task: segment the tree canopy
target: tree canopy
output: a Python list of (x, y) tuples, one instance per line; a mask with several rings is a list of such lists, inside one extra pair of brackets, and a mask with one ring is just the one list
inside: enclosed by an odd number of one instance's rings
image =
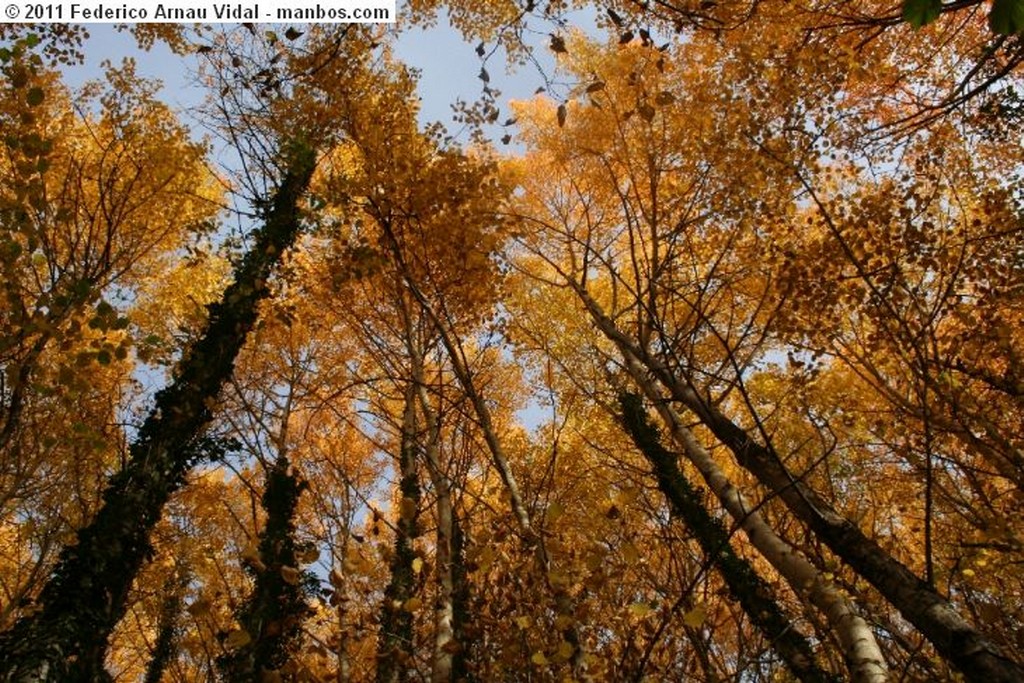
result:
[[(403, 6), (413, 22), (449, 17), (481, 64), (480, 100), (458, 106), (464, 134), (419, 122), (416, 67), (393, 56), (402, 34), (371, 26), (134, 26), (141, 47), (160, 41), (198, 60), (205, 141), (128, 60), (77, 91), (62, 82), (62, 69), (90, 50), (79, 28), (0, 26), (0, 288), (0, 681), (836, 681), (1024, 681), (1024, 335), (1024, 203), (1021, 134), (1024, 7), (1018, 0), (951, 2), (557, 2), (457, 1)], [(499, 45), (513, 63), (556, 63), (533, 98), (504, 104), (485, 71)]]

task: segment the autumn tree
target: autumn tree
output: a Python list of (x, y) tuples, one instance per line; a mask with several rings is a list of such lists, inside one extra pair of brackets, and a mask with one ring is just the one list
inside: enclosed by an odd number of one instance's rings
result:
[[(194, 54), (208, 98), (197, 114), (235, 166), (211, 173), (211, 155), (129, 64), (106, 68), (106, 82), (68, 93), (52, 66), (80, 58), (84, 32), (70, 27), (2, 27), (0, 283), (0, 677), (4, 680), (663, 680), (1020, 679), (1021, 561), (1020, 317), (1021, 221), (1018, 73), (1021, 56), (1019, 2), (744, 2), (467, 2), (411, 4), (420, 23), (447, 14), (481, 60), (479, 101), (456, 106), (462, 134), (419, 122), (415, 71), (393, 58), (390, 34), (374, 28), (136, 26), (136, 38)], [(500, 52), (538, 67), (544, 93), (504, 114), (489, 75)], [(546, 74), (539, 50), (553, 54), (558, 71)], [(486, 140), (500, 127), (505, 159)]]
[[(40, 611), (21, 619), (4, 637), (4, 676), (11, 680), (90, 679), (103, 677), (103, 662), (108, 636), (124, 612), (127, 593), (136, 574), (150, 551), (148, 534), (159, 517), (167, 496), (180, 486), (189, 468), (204, 455), (200, 437), (211, 416), (210, 407), (231, 372), (234, 360), (256, 318), (258, 303), (266, 296), (270, 274), (279, 257), (294, 241), (301, 225), (298, 206), (314, 171), (316, 152), (311, 139), (323, 133), (305, 127), (274, 143), (279, 161), (276, 188), (259, 210), (264, 223), (249, 254), (237, 265), (234, 282), (225, 290), (221, 303), (211, 307), (208, 326), (202, 338), (185, 354), (174, 382), (157, 396), (156, 405), (131, 446), (131, 457), (104, 492), (103, 504), (94, 519), (79, 531), (76, 545), (68, 545), (39, 599)], [(251, 129), (255, 120), (243, 117)]]
[[(2, 401), (0, 440), (3, 468), (0, 480), (0, 508), (5, 529), (19, 528), (20, 541), (14, 548), (34, 549), (33, 561), (24, 563), (13, 554), (4, 572), (4, 622), (33, 600), (60, 544), (95, 511), (103, 481), (122, 459), (123, 438), (115, 422), (130, 367), (127, 359), (138, 337), (130, 327), (130, 306), (123, 301), (151, 285), (154, 275), (205, 230), (206, 221), (217, 211), (216, 192), (203, 165), (204, 149), (190, 140), (167, 107), (156, 101), (154, 85), (136, 77), (130, 65), (107, 71), (107, 85), (94, 84), (79, 99), (78, 110), (53, 74), (32, 63), (32, 51), (24, 43), (15, 49), (6, 66), (13, 78), (6, 91), (6, 134), (4, 220), (6, 245)], [(152, 203), (164, 206), (166, 213), (151, 212)], [(30, 525), (13, 522), (18, 518), (36, 520)]]
[[(756, 267), (758, 253), (770, 247), (763, 226), (785, 225), (791, 212), (790, 197), (807, 188), (798, 175), (772, 172), (772, 164), (811, 163), (818, 151), (804, 139), (787, 133), (820, 94), (793, 93), (790, 101), (774, 86), (776, 75), (770, 64), (754, 74), (774, 96), (768, 107), (707, 85), (697, 76), (702, 58), (722, 63), (716, 47), (688, 51), (686, 72), (692, 79), (682, 91), (663, 80), (674, 66), (668, 54), (652, 48), (621, 48), (603, 56), (582, 44), (572, 45), (568, 55), (577, 74), (596, 74), (580, 84), (581, 99), (592, 107), (560, 105), (535, 114), (526, 131), (543, 153), (533, 157), (524, 185), (536, 191), (523, 205), (523, 267), (548, 286), (568, 288), (618, 355), (617, 362), (657, 405), (669, 428), (727, 507), (735, 489), (701, 450), (676, 411), (688, 410), (813, 531), (828, 547), (874, 585), (962, 671), (1013, 679), (1016, 669), (940, 596), (803, 482), (814, 471), (789, 471), (754, 405), (747, 378), (773, 347), (772, 333), (788, 299), (775, 297), (771, 283), (778, 274)], [(818, 584), (831, 598), (812, 589), (807, 597), (819, 605), (849, 649), (865, 641), (866, 625), (849, 606), (831, 611), (848, 600), (827, 579), (822, 565), (787, 552), (772, 563), (798, 594)], [(773, 557), (764, 536), (778, 534), (766, 527), (747, 536), (766, 558)], [(870, 656), (846, 650), (848, 662), (873, 666), (880, 659), (877, 645)], [(758, 516), (744, 503), (731, 514), (749, 523)], [(724, 412), (734, 407), (749, 418), (750, 432)], [(742, 136), (731, 140), (717, 136), (725, 125), (735, 126)], [(939, 619), (929, 615), (927, 604), (945, 610)], [(744, 168), (741, 187), (734, 185), (735, 168)], [(715, 125), (708, 116), (727, 117)], [(722, 98), (731, 106), (711, 104)], [(551, 177), (566, 179), (552, 186)]]

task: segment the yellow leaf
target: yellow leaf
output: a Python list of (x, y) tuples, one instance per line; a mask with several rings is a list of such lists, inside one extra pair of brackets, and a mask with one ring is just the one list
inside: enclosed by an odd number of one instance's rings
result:
[(297, 559), (304, 564), (309, 564), (315, 562), (319, 559), (320, 553), (319, 549), (313, 546), (309, 546), (297, 555)]
[(640, 490), (636, 487), (628, 487), (619, 491), (615, 497), (615, 501), (620, 508), (627, 507), (635, 501), (639, 495)]
[(297, 568), (288, 566), (281, 566), (280, 573), (283, 580), (287, 583), (294, 586), (299, 584), (300, 580), (300, 573)]
[(252, 639), (249, 633), (243, 629), (238, 629), (229, 633), (225, 639), (224, 644), (224, 648), (231, 650), (240, 648), (245, 646), (252, 642)]
[(622, 557), (625, 562), (630, 565), (638, 563), (640, 560), (640, 553), (636, 546), (632, 542), (628, 542), (622, 546)]
[(561, 660), (566, 661), (571, 657), (574, 651), (574, 647), (568, 641), (560, 641), (557, 652), (557, 657)]
[(477, 560), (478, 567), (480, 571), (486, 571), (494, 561), (495, 553), (491, 546), (487, 546), (481, 551)]
[(539, 666), (543, 666), (548, 664), (548, 661), (545, 655), (542, 651), (534, 652), (531, 658), (531, 662)]
[(648, 604), (640, 602), (631, 604), (628, 608), (629, 612), (635, 617), (642, 618), (652, 613), (653, 609)]
[(414, 573), (419, 574), (422, 570), (423, 566), (423, 562), (422, 558), (417, 557), (412, 560), (411, 566)]
[(553, 570), (548, 573), (548, 578), (550, 583), (553, 588), (560, 589), (566, 588), (570, 586), (572, 582), (568, 575), (558, 570)]
[(258, 546), (256, 541), (252, 541), (244, 548), (241, 554), (242, 559), (253, 563), (258, 562), (260, 558)]
[(417, 510), (417, 504), (414, 499), (407, 497), (403, 497), (400, 502), (400, 515), (403, 520), (410, 521), (415, 517)]
[(417, 597), (413, 597), (407, 600), (406, 600), (402, 607), (406, 611), (411, 613), (417, 611), (422, 605), (422, 600)]
[(698, 627), (703, 624), (707, 616), (705, 605), (698, 605), (693, 609), (684, 614), (683, 619), (684, 624), (689, 627), (694, 628)]
[(584, 561), (588, 570), (592, 571), (596, 571), (603, 565), (605, 558), (605, 553), (603, 549), (598, 548), (590, 551), (586, 556)]
[(187, 611), (194, 617), (198, 617), (209, 612), (211, 608), (211, 602), (205, 598), (199, 598), (187, 607)]
[(372, 568), (372, 563), (363, 556), (361, 552), (354, 547), (350, 547), (346, 557), (343, 562), (343, 569), (348, 574), (364, 574), (369, 572)]
[(526, 616), (520, 616), (515, 618), (515, 622), (519, 627), (523, 629), (527, 629), (530, 625), (530, 618)]
[(564, 514), (564, 506), (557, 502), (553, 502), (548, 507), (546, 513), (546, 520), (548, 524), (554, 523), (558, 519)]
[(559, 630), (563, 630), (567, 628), (573, 624), (573, 618), (565, 614), (561, 614), (556, 617), (554, 621), (554, 625), (555, 629)]

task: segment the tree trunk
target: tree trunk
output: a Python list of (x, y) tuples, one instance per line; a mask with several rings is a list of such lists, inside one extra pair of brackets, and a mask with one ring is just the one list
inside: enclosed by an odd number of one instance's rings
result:
[(979, 683), (1017, 683), (1024, 680), (1024, 667), (1001, 653), (996, 646), (956, 611), (953, 605), (928, 584), (862, 532), (853, 522), (843, 517), (806, 484), (794, 477), (772, 451), (757, 442), (741, 428), (713, 407), (705, 405), (694, 392), (676, 380), (670, 387), (671, 395), (695, 411), (703, 423), (735, 454), (737, 461), (784, 501), (788, 508), (816, 534), (827, 547), (876, 588), (904, 617), (924, 634), (942, 657), (950, 662), (970, 680)]
[(673, 409), (666, 403), (653, 385), (644, 375), (638, 361), (627, 349), (623, 349), (627, 367), (634, 380), (653, 402), (675, 441), (698, 470), (723, 507), (746, 534), (751, 543), (758, 551), (787, 582), (797, 595), (806, 599), (823, 613), (840, 644), (853, 681), (860, 683), (885, 683), (889, 677), (885, 659), (870, 627), (849, 599), (809, 561), (775, 532), (758, 511), (731, 482), (708, 452), (696, 440)]
[(155, 406), (138, 433), (125, 469), (112, 477), (95, 519), (78, 533), (77, 542), (63, 549), (58, 564), (39, 598), (40, 611), (19, 620), (11, 630), (0, 636), (0, 681), (24, 683), (46, 681), (62, 683), (108, 679), (103, 666), (109, 635), (125, 611), (128, 592), (139, 569), (152, 552), (148, 537), (170, 495), (181, 486), (189, 469), (203, 454), (201, 435), (211, 419), (210, 406), (233, 371), (234, 361), (257, 317), (258, 304), (268, 295), (267, 280), (283, 252), (290, 247), (300, 230), (299, 201), (308, 186), (315, 164), (314, 151), (307, 147), (297, 152), (271, 201), (254, 246), (236, 270), (234, 281), (225, 291), (219, 304), (211, 306), (207, 331), (181, 361), (175, 381), (157, 395)]
[(427, 435), (424, 447), (428, 472), (436, 499), (436, 509), (437, 525), (435, 549), (435, 573), (438, 594), (435, 599), (435, 637), (431, 680), (435, 683), (448, 683), (452, 678), (452, 656), (454, 647), (453, 612), (454, 583), (452, 571), (452, 537), (454, 524), (450, 483), (442, 465), (439, 452), (440, 428), (436, 414), (430, 404), (423, 378), (422, 356), (418, 354), (413, 359), (413, 378), (426, 425)]
[(268, 473), (262, 503), (267, 516), (258, 547), (258, 557), (248, 561), (248, 570), (255, 575), (255, 583), (250, 597), (238, 616), (239, 623), (249, 640), (219, 661), (224, 680), (234, 683), (248, 683), (261, 680), (269, 673), (279, 671), (290, 659), (301, 637), (304, 620), (312, 613), (306, 599), (308, 582), (306, 574), (300, 570), (296, 544), (294, 520), (299, 499), (307, 484), (296, 476), (286, 456), (281, 455)]
[(473, 681), (469, 669), (469, 656), (471, 637), (467, 630), (471, 617), (470, 608), (471, 586), (465, 563), (465, 538), (457, 511), (453, 505), (452, 526), (452, 574), (454, 586), (453, 597), (453, 626), (454, 638), (458, 646), (453, 657), (452, 670), (452, 678), (455, 683)]
[(177, 573), (169, 577), (164, 586), (165, 594), (160, 611), (157, 636), (145, 674), (143, 683), (160, 683), (164, 673), (176, 654), (176, 643), (179, 633), (179, 614), (184, 604), (185, 594), (189, 581), (189, 572)]
[[(520, 535), (525, 543), (535, 548), (537, 556), (546, 576), (549, 575), (550, 559), (543, 540), (533, 528), (530, 516), (508, 457), (494, 427), (491, 412), (483, 396), (478, 389), (468, 365), (463, 348), (451, 327), (435, 310), (411, 274), (401, 250), (401, 245), (387, 221), (381, 221), (381, 226), (400, 274), (425, 315), (435, 327), (452, 367), (454, 373), (474, 410), (493, 463), (506, 490), (509, 494), (510, 504), (517, 521)], [(575, 676), (581, 680), (589, 680), (583, 643), (576, 625), (572, 598), (568, 594), (549, 585), (549, 589), (560, 613), (570, 617), (572, 621), (562, 634), (573, 649), (572, 664)]]
[(805, 637), (793, 628), (788, 618), (772, 598), (772, 590), (746, 560), (736, 555), (730, 544), (728, 531), (706, 511), (699, 496), (680, 469), (675, 456), (661, 445), (656, 431), (648, 422), (639, 396), (623, 393), (618, 396), (623, 413), (623, 423), (634, 442), (652, 466), (660, 489), (669, 501), (672, 510), (695, 536), (705, 554), (713, 563), (748, 616), (782, 658), (795, 676), (806, 683), (833, 679), (816, 664), (811, 646)]
[(411, 383), (406, 390), (399, 459), (400, 491), (402, 498), (401, 512), (397, 524), (394, 554), (390, 565), (391, 577), (385, 592), (378, 638), (376, 679), (378, 683), (392, 683), (408, 680), (408, 672), (413, 656), (413, 617), (404, 607), (415, 591), (415, 574), (412, 563), (416, 558), (413, 543), (418, 534), (416, 514), (421, 495), (416, 460), (415, 388)]

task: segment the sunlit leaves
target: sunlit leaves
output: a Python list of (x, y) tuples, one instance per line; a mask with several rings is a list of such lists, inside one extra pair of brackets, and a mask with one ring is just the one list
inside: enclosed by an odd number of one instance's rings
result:
[(707, 610), (703, 605), (699, 605), (686, 612), (683, 617), (683, 623), (690, 628), (697, 628), (703, 625), (707, 617)]
[(224, 647), (229, 650), (233, 650), (241, 648), (251, 643), (252, 639), (251, 635), (246, 631), (242, 629), (236, 629), (228, 634), (224, 641)]
[[(938, 580), (1008, 640), (1017, 614), (999, 603), (1019, 589), (1019, 527), (1012, 514), (1020, 394), (1019, 209), (1013, 188), (1019, 154), (1003, 139), (964, 142), (972, 110), (957, 103), (956, 127), (929, 120), (927, 136), (900, 138), (897, 156), (868, 147), (869, 140), (952, 90), (991, 37), (980, 20), (953, 30), (960, 5), (907, 0), (903, 27), (890, 6), (871, 41), (854, 26), (838, 30), (817, 5), (698, 3), (677, 24), (636, 4), (618, 3), (600, 13), (605, 40), (587, 38), (560, 22), (535, 31), (537, 47), (559, 64), (545, 96), (507, 107), (495, 98), (458, 114), (477, 133), (504, 120), (501, 142), (522, 141), (500, 165), (479, 134), (460, 150), (447, 130), (418, 127), (414, 75), (384, 55), (384, 74), (306, 70), (300, 86), (310, 88), (275, 125), (308, 120), (336, 132), (304, 209), (310, 233), (287, 259), (228, 392), (205, 406), (218, 414), (217, 429), (243, 436), (246, 446), (221, 469), (197, 475), (171, 514), (173, 557), (192, 570), (180, 656), (185, 678), (201, 680), (203, 652), (251, 645), (231, 614), (258, 571), (295, 588), (306, 583), (305, 564), (323, 584), (298, 659), (325, 679), (375, 670), (382, 609), (413, 625), (406, 653), (385, 653), (423, 678), (432, 657), (465, 654), (480, 680), (563, 675), (580, 663), (565, 631), (576, 628), (595, 680), (751, 678), (782, 675), (760, 640), (606, 411), (609, 395), (630, 381), (615, 343), (599, 335), (575, 288), (592, 297), (656, 362), (689, 371), (693, 389), (775, 447), (782, 462), (917, 572), (923, 565), (923, 471), (931, 466), (933, 551)], [(29, 438), (41, 466), (39, 510), (57, 510), (64, 492), (96, 488), (102, 468), (116, 468), (121, 417), (110, 398), (130, 390), (133, 360), (170, 365), (201, 328), (230, 267), (216, 248), (215, 198), (204, 155), (129, 68), (110, 72), (111, 86), (76, 114), (53, 77), (16, 64), (15, 49), (3, 48), (11, 96), (3, 103), (7, 223), (0, 245), (5, 293), (2, 345), (16, 369), (36, 340), (51, 337), (33, 375)], [(694, 432), (770, 523), (827, 571), (822, 575), (866, 604), (895, 661), (922, 681), (947, 674), (928, 654), (903, 649), (920, 638), (783, 510), (775, 494), (757, 487), (708, 432)], [(258, 546), (260, 469), (281, 450), (312, 473), (295, 560), (275, 565)], [(520, 537), (470, 405), (409, 281), (460, 341), (522, 483), (535, 533)], [(455, 2), (450, 16), (488, 60), (517, 30), (495, 27), (566, 6)], [(436, 463), (425, 460), (432, 422), (417, 407), (415, 463), (423, 490), (414, 496), (397, 488), (402, 397), (408, 386), (423, 387), (439, 422)], [(802, 593), (781, 589), (779, 602), (840, 672), (833, 635), (805, 614)], [(434, 648), (448, 569), (462, 595), (457, 638)], [(57, 536), (37, 518), (2, 529), (4, 547), (40, 548)], [(252, 25), (237, 36), (281, 51), (322, 35), (317, 27), (264, 33)], [(1019, 2), (993, 3), (990, 31), (1019, 33)], [(443, 533), (438, 503), (446, 486), (453, 496), (461, 546)], [(739, 531), (730, 540), (776, 591), (779, 582)], [(103, 251), (80, 249), (102, 236), (107, 205), (124, 210)], [(409, 591), (386, 603), (379, 598), (397, 566)], [(394, 538), (414, 522), (420, 528), (399, 565)], [(153, 623), (139, 613), (133, 647), (144, 653)], [(471, 70), (489, 94), (495, 67), (489, 61)], [(997, 50), (978, 78), (1013, 65)], [(223, 57), (224, 67), (240, 74), (248, 65), (241, 52)], [(409, 377), (414, 353), (422, 353), (422, 377)], [(1015, 101), (993, 81), (991, 95), (1006, 105)], [(117, 281), (97, 270), (101, 251)], [(656, 44), (683, 30), (686, 43)], [(29, 564), (28, 551), (1, 567)], [(259, 76), (277, 85), (283, 70)]]

